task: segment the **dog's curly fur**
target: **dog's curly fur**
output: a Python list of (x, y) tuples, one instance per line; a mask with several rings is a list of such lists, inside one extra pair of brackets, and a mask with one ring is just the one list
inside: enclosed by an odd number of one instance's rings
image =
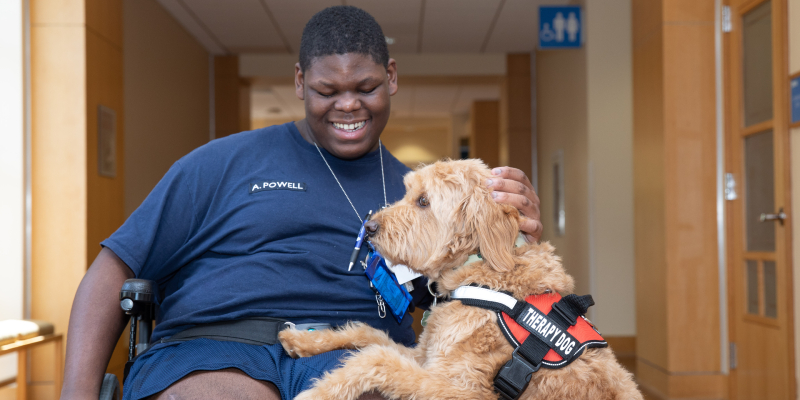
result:
[[(480, 160), (436, 162), (407, 175), (405, 179), (407, 194), (401, 201), (375, 215), (373, 220), (380, 225), (371, 241), (388, 260), (405, 265), (435, 281), (441, 294), (445, 295), (460, 286), (473, 283), (509, 292), (518, 300), (550, 290), (565, 295), (573, 291), (574, 281), (565, 271), (552, 246), (546, 243), (515, 248), (513, 244), (518, 233), (518, 211), (513, 207), (497, 203), (490, 198), (490, 190), (482, 183), (491, 177), (489, 170)], [(346, 359), (343, 367), (328, 373), (296, 399), (355, 399), (363, 393), (375, 391), (394, 399), (495, 399), (499, 396), (493, 391), (493, 379), (501, 367), (510, 359), (513, 349), (501, 332), (494, 312), (452, 301), (434, 307), (416, 348), (407, 348), (394, 342), (383, 332), (360, 323), (351, 323), (342, 329), (311, 332), (287, 330), (280, 333), (281, 342), (289, 355), (305, 357), (336, 349), (358, 349)], [(578, 359), (562, 369), (539, 369), (521, 399), (642, 399), (630, 374), (619, 365), (609, 348), (587, 350)], [(484, 260), (463, 266), (469, 255), (480, 250)]]

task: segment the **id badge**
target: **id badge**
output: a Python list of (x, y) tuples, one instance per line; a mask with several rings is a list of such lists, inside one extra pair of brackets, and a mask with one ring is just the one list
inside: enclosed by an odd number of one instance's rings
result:
[(395, 319), (400, 323), (412, 301), (412, 297), (404, 287), (398, 283), (397, 278), (387, 266), (382, 256), (376, 250), (371, 249), (369, 253), (367, 266), (365, 273), (371, 283), (374, 290), (381, 296), (388, 306)]

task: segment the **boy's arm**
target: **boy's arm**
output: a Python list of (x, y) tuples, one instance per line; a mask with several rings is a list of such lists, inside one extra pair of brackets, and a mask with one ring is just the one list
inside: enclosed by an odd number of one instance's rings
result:
[(119, 292), (125, 280), (134, 277), (134, 273), (113, 251), (103, 248), (86, 273), (79, 286), (72, 307), (69, 323), (64, 382), (61, 399), (97, 399), (104, 374), (115, 346), (128, 320), (119, 305)]

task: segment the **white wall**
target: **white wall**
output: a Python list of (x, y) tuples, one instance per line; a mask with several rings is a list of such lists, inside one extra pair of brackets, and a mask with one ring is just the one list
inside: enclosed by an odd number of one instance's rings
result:
[[(0, 81), (0, 160), (0, 256), (0, 320), (23, 318), (23, 293), (24, 245), (23, 240), (24, 216), (23, 156), (24, 152), (23, 107), (23, 23), (22, 0), (0, 0)], [(16, 376), (16, 355), (0, 356), (0, 380)]]

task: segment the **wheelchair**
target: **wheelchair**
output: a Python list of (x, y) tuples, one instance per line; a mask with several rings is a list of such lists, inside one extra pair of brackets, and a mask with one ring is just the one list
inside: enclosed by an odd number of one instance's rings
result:
[[(125, 314), (130, 316), (130, 328), (128, 361), (125, 366), (124, 375), (126, 377), (136, 355), (144, 353), (148, 349), (155, 316), (155, 304), (156, 282), (140, 279), (127, 279), (120, 290), (120, 305)], [(103, 380), (98, 400), (121, 400), (121, 386), (115, 375), (106, 373)]]

